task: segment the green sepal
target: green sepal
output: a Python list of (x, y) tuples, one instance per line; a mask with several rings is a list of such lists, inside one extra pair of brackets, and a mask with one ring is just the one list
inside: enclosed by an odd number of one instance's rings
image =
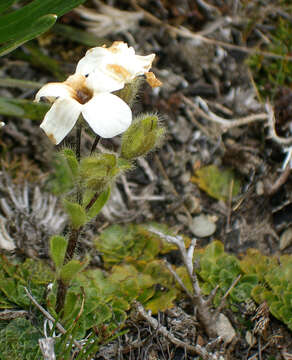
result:
[(84, 183), (86, 188), (96, 192), (101, 192), (105, 190), (112, 182), (118, 174), (131, 168), (133, 164), (125, 159), (118, 158), (115, 154), (107, 153), (103, 153), (92, 156), (87, 157), (81, 160), (80, 165), (80, 178)]
[(117, 166), (119, 174), (121, 172), (127, 171), (133, 168), (133, 165), (131, 161), (121, 157), (118, 157), (117, 160)]
[(139, 89), (142, 84), (144, 80), (142, 77), (137, 77), (131, 82), (124, 85), (123, 89), (122, 89), (117, 92), (117, 95), (123, 100), (130, 106), (132, 105), (138, 93)]
[(62, 267), (60, 274), (60, 278), (64, 281), (66, 282), (70, 282), (74, 277), (83, 270), (85, 269), (89, 262), (89, 258), (88, 258), (83, 261), (82, 262), (78, 260), (74, 259), (70, 261)]
[(51, 257), (55, 265), (56, 269), (57, 269), (61, 268), (64, 262), (65, 256), (66, 251), (68, 243), (68, 240), (62, 236), (55, 235), (50, 238), (50, 251)]
[(65, 210), (69, 216), (72, 226), (74, 229), (78, 229), (86, 223), (87, 221), (86, 211), (85, 210), (80, 204), (71, 202), (65, 199), (63, 199), (63, 205)]
[(116, 162), (116, 156), (113, 154), (106, 153), (102, 154), (98, 154), (94, 156), (87, 157), (81, 160), (80, 167), (80, 173), (81, 177), (85, 183), (86, 188), (90, 189), (94, 191), (102, 191), (109, 183), (115, 176)]
[(96, 216), (101, 210), (105, 204), (106, 204), (109, 199), (111, 191), (111, 189), (109, 186), (107, 189), (100, 194), (95, 202), (88, 211), (87, 214), (87, 219), (90, 220)]
[(156, 147), (161, 143), (165, 133), (165, 127), (160, 126), (158, 117), (155, 115), (144, 115), (135, 119), (132, 124), (128, 129), (123, 135), (122, 139), (121, 152), (121, 156), (126, 159), (133, 160), (140, 156), (144, 156), (145, 155)]

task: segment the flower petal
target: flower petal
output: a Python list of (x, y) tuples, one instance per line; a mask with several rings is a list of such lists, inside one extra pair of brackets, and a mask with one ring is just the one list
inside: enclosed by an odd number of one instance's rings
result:
[(101, 94), (97, 94), (87, 103), (83, 106), (82, 113), (85, 119), (94, 132), (98, 135), (104, 138), (110, 138), (120, 134), (126, 130), (130, 126), (132, 119), (132, 113), (130, 107), (122, 100), (117, 96), (107, 93), (103, 93)]
[(82, 105), (73, 99), (69, 98), (58, 98), (54, 103), (51, 108), (46, 114), (44, 119), (40, 126), (44, 130), (46, 134), (55, 145), (59, 144), (71, 130), (77, 121), (81, 111)]
[(142, 75), (150, 70), (155, 56), (154, 54), (143, 56), (135, 55), (135, 51), (133, 47), (129, 47), (126, 43), (119, 41), (113, 43), (111, 47), (107, 48), (103, 47), (96, 47), (88, 50), (84, 58), (81, 59), (77, 65), (76, 72), (85, 75), (91, 74), (96, 69), (115, 79), (123, 78), (124, 83), (130, 82), (137, 76)]
[(151, 54), (146, 56), (135, 55), (135, 59), (132, 60), (132, 64), (131, 64), (127, 65), (132, 69), (132, 73), (135, 73), (135, 77), (139, 75), (143, 75), (144, 73), (149, 71), (152, 65), (152, 63), (155, 57), (155, 54)]
[(86, 79), (86, 84), (89, 88), (95, 92), (97, 92), (101, 93), (106, 92), (106, 93), (116, 91), (122, 89), (124, 86), (124, 81), (121, 79), (112, 77), (111, 74), (107, 74), (106, 72), (101, 71), (97, 68), (96, 70), (90, 73), (89, 75)]
[(106, 62), (106, 61), (111, 55), (106, 48), (102, 47), (94, 47), (96, 48), (89, 49), (86, 53), (84, 57), (78, 62), (76, 69), (76, 73), (84, 75), (88, 75), (98, 67), (99, 67)]
[(43, 96), (44, 97), (46, 98), (51, 102), (53, 102), (57, 97), (64, 98), (69, 98), (74, 96), (74, 90), (69, 86), (64, 83), (49, 83), (45, 85), (36, 93), (35, 100), (39, 102)]

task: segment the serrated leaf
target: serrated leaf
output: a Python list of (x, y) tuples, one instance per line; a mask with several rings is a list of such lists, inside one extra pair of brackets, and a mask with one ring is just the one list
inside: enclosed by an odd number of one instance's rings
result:
[(50, 251), (51, 257), (54, 262), (55, 266), (57, 269), (61, 268), (64, 262), (66, 250), (67, 248), (68, 240), (63, 237), (64, 236), (59, 236), (55, 235), (57, 236), (52, 236), (50, 239)]
[(65, 210), (69, 216), (72, 226), (74, 229), (78, 229), (82, 226), (87, 222), (87, 219), (85, 210), (80, 204), (71, 202), (65, 199), (63, 201), (63, 205)]

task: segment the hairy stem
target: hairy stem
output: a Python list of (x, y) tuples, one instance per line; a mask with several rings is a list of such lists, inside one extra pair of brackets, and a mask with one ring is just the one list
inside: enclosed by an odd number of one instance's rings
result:
[[(70, 225), (68, 245), (66, 251), (64, 262), (64, 264), (68, 263), (73, 258), (75, 250), (77, 245), (80, 232), (83, 228), (75, 229)], [(56, 309), (55, 309), (57, 313), (61, 312), (64, 307), (66, 295), (68, 288), (68, 284), (61, 279), (59, 279), (58, 282), (57, 292)], [(78, 162), (80, 162), (81, 154), (81, 144), (82, 124), (79, 123), (77, 126), (76, 137), (75, 152)], [(80, 204), (82, 204), (82, 200), (83, 196), (81, 189), (79, 185), (77, 185), (76, 201)]]
[(100, 192), (96, 192), (91, 199), (87, 205), (85, 209), (86, 209), (87, 212), (94, 204), (100, 194)]

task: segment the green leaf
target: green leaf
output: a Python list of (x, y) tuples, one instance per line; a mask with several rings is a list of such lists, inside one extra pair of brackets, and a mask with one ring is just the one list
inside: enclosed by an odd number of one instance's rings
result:
[(87, 218), (90, 219), (94, 218), (101, 210), (105, 204), (106, 204), (110, 197), (111, 188), (109, 186), (106, 190), (101, 193), (93, 205), (88, 211), (87, 214)]
[(30, 28), (31, 24), (34, 19), (38, 19), (49, 14), (54, 14), (60, 16), (71, 10), (85, 1), (86, 0), (52, 0), (48, 1), (40, 0), (34, 0), (28, 4), (8, 14), (1, 16), (0, 21), (0, 42), (5, 42), (19, 38), (22, 34), (25, 29)]
[(171, 290), (164, 292), (157, 292), (155, 296), (149, 301), (147, 303), (145, 307), (146, 310), (151, 310), (152, 314), (156, 314), (160, 311), (164, 311), (173, 307), (174, 305), (174, 300), (176, 299), (178, 291), (177, 289), (171, 289)]
[(63, 267), (60, 274), (60, 278), (64, 281), (68, 282), (70, 281), (80, 272), (88, 265), (89, 259), (87, 259), (84, 261), (83, 262), (73, 259), (63, 266)]
[(253, 289), (251, 293), (252, 296), (255, 301), (260, 304), (261, 303), (264, 301), (264, 297), (265, 287), (261, 285), (256, 285)]
[(52, 236), (50, 239), (50, 251), (52, 259), (53, 260), (56, 267), (58, 270), (63, 265), (68, 242), (69, 241), (62, 236), (55, 235), (57, 236)]
[(65, 210), (69, 216), (72, 225), (74, 229), (78, 229), (82, 226), (87, 222), (87, 219), (85, 210), (80, 204), (71, 202), (65, 199), (63, 201), (63, 205)]
[(212, 197), (216, 199), (221, 200), (227, 201), (230, 196), (230, 191), (232, 187), (232, 197), (237, 196), (240, 190), (241, 185), (239, 180), (235, 176), (231, 169), (224, 170), (220, 170), (216, 165), (209, 165), (211, 166), (206, 166), (196, 171), (195, 175), (191, 179), (192, 182), (198, 184), (199, 188), (203, 190)]
[(212, 243), (207, 246), (205, 250), (204, 257), (213, 261), (224, 254), (224, 246), (222, 242), (218, 241), (213, 241)]
[(16, 117), (21, 118), (28, 118), (32, 120), (38, 120), (38, 121), (42, 120), (46, 113), (50, 107), (48, 104), (42, 103), (36, 103), (32, 101), (21, 99), (9, 99), (0, 97), (0, 114), (3, 115)]
[(34, 81), (25, 80), (12, 78), (0, 78), (0, 85), (1, 87), (5, 87), (25, 89), (31, 89), (33, 90), (41, 88), (41, 87), (45, 84), (40, 82)]
[[(45, 32), (51, 27), (53, 26), (57, 19), (57, 15), (50, 14), (42, 17), (33, 22), (27, 29), (22, 29), (22, 30), (15, 39), (10, 41), (6, 44), (0, 47), (0, 56), (6, 55), (8, 53), (12, 51), (24, 43), (40, 35)], [(1, 27), (0, 29), (0, 39), (1, 37)]]
[(0, 279), (0, 291), (2, 291), (11, 302), (13, 302), (17, 303), (17, 284), (15, 280), (11, 278), (8, 278), (4, 279)]
[[(75, 319), (78, 314), (80, 310), (81, 300), (80, 301), (81, 296), (69, 290), (67, 293), (64, 308), (64, 313), (62, 319), (63, 323), (64, 321), (65, 326), (69, 325)], [(67, 323), (68, 320), (68, 325)]]
[(32, 360), (39, 359), (40, 357), (38, 342), (38, 339), (43, 336), (36, 326), (32, 324), (29, 320), (22, 318), (18, 318), (10, 321), (6, 326), (1, 329), (0, 334), (0, 359), (11, 360), (21, 359)]
[(0, 5), (0, 13), (5, 12), (3, 11), (7, 9), (17, 0), (2, 0), (2, 3)]

